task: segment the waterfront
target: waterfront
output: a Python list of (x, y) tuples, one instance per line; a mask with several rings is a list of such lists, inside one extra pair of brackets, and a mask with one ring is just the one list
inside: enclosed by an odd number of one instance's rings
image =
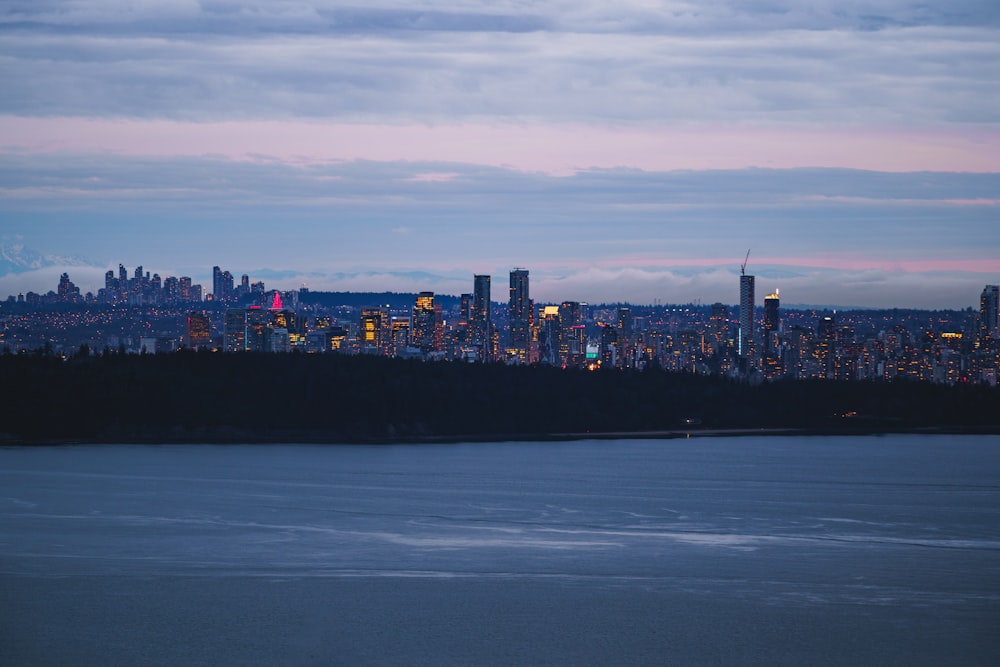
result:
[(613, 664), (992, 664), (1000, 651), (994, 630), (1000, 620), (1000, 436), (895, 435), (874, 437), (765, 437), (393, 446), (240, 445), (24, 447), (0, 449), (0, 649), (17, 664)]

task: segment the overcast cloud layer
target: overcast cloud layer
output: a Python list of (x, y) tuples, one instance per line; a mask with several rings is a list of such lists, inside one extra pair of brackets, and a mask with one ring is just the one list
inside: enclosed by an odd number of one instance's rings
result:
[(462, 2), (183, 2), (11, 0), (0, 11), (0, 291), (49, 290), (63, 266), (86, 289), (97, 289), (104, 268), (122, 263), (205, 279), (215, 263), (288, 287), (468, 291), (472, 272), (492, 272), (502, 292), (506, 271), (516, 264), (532, 270), (532, 291), (540, 300), (736, 301), (734, 272), (748, 247), (763, 290), (779, 286), (790, 302), (883, 306), (963, 307), (974, 304), (984, 283), (1000, 283), (1000, 11), (994, 0), (947, 2)]
[(1000, 101), (1000, 46), (997, 39), (1000, 11), (993, 1), (905, 2), (494, 2), (371, 2), (362, 7), (333, 2), (144, 2), (101, 0), (45, 2), (7, 2), (0, 24), (3, 47), (0, 112), (14, 115), (127, 117), (220, 120), (300, 117), (444, 123), (459, 119), (518, 119), (523, 121), (792, 123), (882, 124), (995, 123)]

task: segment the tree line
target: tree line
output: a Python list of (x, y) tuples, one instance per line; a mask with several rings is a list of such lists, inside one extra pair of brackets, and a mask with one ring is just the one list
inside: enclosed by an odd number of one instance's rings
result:
[(295, 441), (354, 442), (497, 438), (556, 437), (584, 434), (712, 429), (802, 429), (821, 433), (931, 428), (1000, 431), (1000, 389), (983, 385), (944, 385), (907, 381), (883, 382), (781, 381), (754, 386), (735, 380), (648, 368), (642, 371), (613, 369), (593, 371), (536, 366), (434, 362), (364, 356), (190, 352), (141, 355), (106, 353), (97, 357), (84, 351), (68, 359), (42, 354), (0, 354), (0, 437), (9, 442), (56, 441), (139, 442)]

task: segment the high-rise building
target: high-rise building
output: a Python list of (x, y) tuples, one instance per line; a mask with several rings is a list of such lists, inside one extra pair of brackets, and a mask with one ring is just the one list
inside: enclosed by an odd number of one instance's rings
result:
[(362, 354), (377, 354), (388, 355), (392, 348), (391, 323), (390, 314), (387, 308), (381, 307), (362, 308), (359, 320), (358, 341)]
[(765, 296), (764, 305), (764, 348), (765, 354), (772, 354), (776, 351), (780, 326), (780, 314), (779, 309), (780, 305), (779, 290)]
[(617, 313), (617, 339), (616, 343), (617, 349), (617, 365), (624, 367), (632, 367), (633, 363), (632, 351), (634, 340), (634, 327), (633, 314), (631, 308), (627, 307), (619, 307)]
[(58, 300), (66, 302), (76, 302), (81, 300), (80, 291), (78, 287), (71, 281), (67, 273), (61, 274), (57, 289)]
[[(164, 298), (166, 302), (173, 303), (182, 300), (181, 293), (182, 294), (179, 280), (173, 276), (168, 276), (163, 283)], [(190, 292), (189, 285), (187, 292)], [(188, 299), (182, 299), (185, 301)]]
[(410, 332), (410, 340), (413, 346), (418, 348), (425, 353), (435, 350), (436, 317), (434, 292), (424, 291), (417, 295), (412, 316), (412, 326)]
[(187, 302), (192, 301), (192, 279), (186, 276), (182, 276), (177, 281), (177, 288), (179, 292), (179, 297), (182, 301)]
[(212, 296), (213, 300), (218, 301), (222, 300), (222, 293), (223, 289), (222, 284), (222, 269), (218, 266), (213, 266), (213, 287)]
[(470, 343), (480, 348), (480, 360), (486, 362), (493, 362), (493, 356), (490, 275), (474, 275), (474, 281), (473, 300), (470, 315)]
[(585, 362), (586, 346), (586, 330), (582, 323), (581, 303), (573, 301), (565, 301), (559, 306), (560, 330), (560, 361), (563, 366), (576, 365), (581, 365)]
[(1000, 330), (1000, 322), (998, 318), (1000, 314), (1000, 285), (986, 285), (981, 293), (979, 317), (979, 343), (984, 344), (991, 339), (996, 339)]
[(210, 318), (205, 313), (199, 313), (193, 312), (188, 315), (186, 333), (186, 345), (192, 349), (211, 344), (211, 329)]
[(395, 350), (397, 355), (406, 348), (412, 345), (416, 345), (416, 342), (412, 340), (412, 332), (410, 318), (402, 317), (391, 317), (391, 333), (392, 345)]
[(247, 338), (247, 311), (244, 309), (229, 309), (225, 312), (224, 321), (224, 352), (241, 352), (246, 350)]
[(561, 365), (560, 355), (561, 343), (561, 332), (560, 311), (558, 306), (544, 306), (540, 314), (539, 333), (539, 346), (540, 362), (555, 366)]
[(227, 270), (223, 271), (217, 265), (213, 269), (213, 300), (225, 302), (232, 301), (236, 295), (234, 287), (234, 281), (232, 273)]
[(739, 319), (738, 352), (741, 357), (752, 357), (753, 353), (755, 294), (755, 276), (742, 274), (740, 278), (740, 304)]
[(724, 303), (716, 302), (711, 306), (710, 325), (711, 337), (713, 341), (713, 346), (716, 353), (725, 348), (729, 333), (729, 318), (728, 309)]
[(279, 328), (274, 319), (274, 312), (258, 306), (252, 306), (246, 309), (246, 339), (245, 350), (256, 352), (267, 352), (274, 351), (272, 347), (272, 332)]
[(222, 294), (223, 300), (228, 301), (233, 300), (234, 294), (234, 278), (230, 271), (227, 270), (222, 272)]
[(509, 303), (509, 335), (508, 354), (511, 359), (524, 364), (527, 360), (530, 345), (533, 314), (533, 305), (529, 297), (529, 270), (515, 268), (510, 274)]

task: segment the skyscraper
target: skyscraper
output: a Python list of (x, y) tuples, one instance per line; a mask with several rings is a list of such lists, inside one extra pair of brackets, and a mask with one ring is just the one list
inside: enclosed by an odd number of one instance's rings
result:
[(775, 289), (775, 292), (765, 296), (764, 305), (764, 350), (765, 354), (773, 354), (777, 348), (777, 342), (780, 324), (780, 317), (779, 308), (780, 304), (779, 295), (779, 291)]
[(710, 325), (711, 335), (713, 339), (713, 346), (716, 353), (724, 349), (729, 333), (729, 316), (727, 307), (722, 302), (715, 302), (711, 308)]
[(997, 338), (1000, 330), (1000, 323), (997, 318), (1000, 314), (1000, 285), (986, 285), (981, 293), (979, 319), (979, 342), (984, 345), (988, 340)]
[(229, 309), (225, 312), (224, 323), (224, 352), (241, 352), (246, 350), (247, 336), (247, 311), (244, 309)]
[(632, 310), (628, 307), (619, 307), (617, 313), (617, 365), (624, 367), (632, 367), (633, 330), (634, 326)]
[(410, 335), (412, 345), (419, 348), (422, 352), (426, 353), (435, 349), (435, 304), (433, 292), (426, 291), (418, 293), (413, 311)]
[(559, 352), (561, 365), (581, 364), (585, 361), (586, 343), (586, 328), (581, 324), (582, 320), (580, 302), (566, 301), (561, 304), (559, 309), (560, 327), (560, 347)]
[(392, 351), (391, 322), (389, 309), (385, 307), (362, 308), (359, 319), (358, 340), (360, 351), (365, 354), (380, 354), (388, 356)]
[(214, 266), (213, 269), (213, 291), (212, 289), (213, 300), (218, 301), (222, 300), (222, 294), (223, 290), (222, 283), (222, 269), (218, 266)]
[(491, 297), (490, 275), (475, 275), (472, 307), (470, 315), (470, 321), (471, 343), (481, 349), (481, 361), (488, 362), (493, 361), (492, 346)]
[(738, 352), (741, 357), (751, 357), (753, 353), (755, 294), (755, 276), (742, 274), (740, 278), (740, 301), (738, 347)]
[(192, 281), (190, 277), (182, 276), (177, 282), (177, 288), (179, 293), (179, 297), (182, 301), (187, 302), (192, 300)]
[(232, 300), (235, 295), (234, 284), (234, 280), (230, 270), (223, 271), (217, 266), (213, 266), (213, 300), (226, 302)]
[(211, 324), (208, 315), (203, 313), (191, 312), (187, 319), (186, 342), (189, 348), (196, 348), (209, 345), (211, 342)]
[(529, 297), (529, 270), (516, 268), (510, 272), (509, 305), (509, 322), (510, 332), (508, 350), (510, 357), (521, 363), (526, 363), (530, 340), (530, 331), (533, 307)]

